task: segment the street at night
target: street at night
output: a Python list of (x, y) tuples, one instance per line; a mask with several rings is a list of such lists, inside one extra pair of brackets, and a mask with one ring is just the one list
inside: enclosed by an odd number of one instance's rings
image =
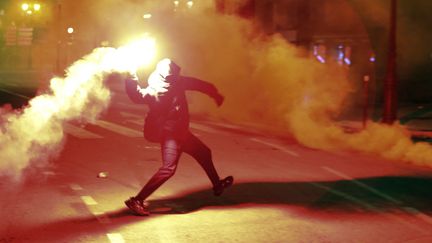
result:
[[(386, 9), (385, 21), (391, 20), (399, 1), (391, 0), (368, 4), (355, 0), (298, 1), (168, 1), (158, 4), (153, 1), (109, 1), (84, 8), (83, 1), (44, 1), (39, 4), (10, 0), (0, 4), (0, 52), (0, 235), (0, 243), (31, 242), (298, 242), (432, 243), (432, 101), (427, 93), (431, 86), (427, 68), (432, 62), (432, 55), (422, 64), (418, 55), (410, 66), (397, 60), (413, 60), (414, 51), (403, 49), (396, 57), (396, 26), (383, 28), (383, 36), (378, 39), (375, 23), (383, 18), (367, 15)], [(324, 14), (330, 6), (337, 6), (347, 24)], [(23, 44), (19, 33), (28, 27), (34, 37)], [(322, 23), (313, 17), (313, 12), (329, 17)], [(408, 5), (400, 4), (399, 10), (408, 17)], [(142, 39), (124, 42), (133, 32)], [(117, 22), (106, 18), (119, 9)], [(18, 39), (10, 39), (12, 21)], [(130, 16), (130, 26), (117, 23)], [(216, 179), (209, 165), (212, 161), (218, 175)], [(398, 25), (403, 32), (409, 20)]]
[(234, 185), (220, 197), (213, 196), (210, 183), (199, 165), (188, 155), (182, 156), (176, 175), (150, 198), (151, 215), (147, 217), (136, 216), (124, 206), (123, 201), (140, 189), (143, 184), (160, 166), (160, 145), (147, 142), (142, 136), (142, 126), (146, 110), (144, 106), (133, 104), (121, 90), (122, 86), (111, 89), (116, 90), (109, 110), (92, 124), (68, 123), (65, 127), (67, 135), (62, 152), (47, 166), (32, 173), (24, 184), (2, 183), (1, 240), (5, 242), (111, 242), (208, 242), (428, 242), (431, 238), (432, 219), (429, 215), (432, 195), (429, 189), (431, 185), (430, 169), (408, 165), (351, 152), (330, 153), (304, 147), (291, 138), (271, 136), (251, 128), (196, 118), (191, 123), (192, 132), (212, 147), (215, 165), (222, 176), (230, 174), (236, 177)]

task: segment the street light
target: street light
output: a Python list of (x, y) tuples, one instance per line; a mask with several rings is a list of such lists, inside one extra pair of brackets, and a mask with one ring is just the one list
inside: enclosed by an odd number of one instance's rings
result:
[(33, 10), (35, 12), (39, 12), (41, 9), (41, 4), (37, 3), (22, 3), (21, 5), (21, 9), (27, 14), (29, 15), (33, 14)]
[(188, 8), (192, 8), (194, 3), (194, 2), (190, 0), (190, 1), (187, 2), (187, 4)]
[(37, 3), (35, 3), (34, 5), (33, 3), (33, 8), (35, 11), (39, 11), (41, 9), (41, 5)]
[(25, 3), (24, 2), (21, 6), (21, 8), (23, 11), (27, 11), (29, 8), (29, 4)]

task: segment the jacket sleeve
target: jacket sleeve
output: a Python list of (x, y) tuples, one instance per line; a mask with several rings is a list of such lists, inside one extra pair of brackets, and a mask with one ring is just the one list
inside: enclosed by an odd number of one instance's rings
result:
[(201, 92), (215, 99), (217, 99), (220, 95), (216, 87), (212, 84), (202, 80), (196, 78), (190, 77), (181, 76), (181, 77), (185, 90), (192, 90)]
[(129, 97), (133, 102), (142, 104), (150, 102), (149, 101), (149, 95), (145, 95), (143, 98), (143, 95), (138, 91), (142, 88), (141, 87), (138, 83), (138, 79), (136, 75), (129, 75), (125, 80), (125, 90), (127, 94)]

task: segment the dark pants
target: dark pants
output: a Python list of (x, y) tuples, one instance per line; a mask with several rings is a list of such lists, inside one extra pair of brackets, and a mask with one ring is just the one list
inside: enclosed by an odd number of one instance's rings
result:
[(192, 156), (202, 166), (214, 187), (219, 181), (219, 177), (212, 160), (211, 150), (206, 145), (190, 132), (188, 132), (183, 140), (176, 139), (168, 135), (161, 141), (161, 148), (163, 165), (153, 176), (142, 189), (136, 197), (141, 200), (145, 200), (149, 196), (174, 174), (176, 170), (178, 162), (183, 151), (184, 152)]

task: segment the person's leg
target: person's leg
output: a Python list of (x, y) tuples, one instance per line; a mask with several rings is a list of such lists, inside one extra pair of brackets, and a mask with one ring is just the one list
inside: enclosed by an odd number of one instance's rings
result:
[(221, 180), (214, 166), (212, 159), (211, 150), (201, 141), (195, 136), (189, 132), (186, 137), (182, 144), (182, 151), (185, 152), (195, 158), (205, 171), (211, 182), (213, 186), (214, 195), (219, 196), (223, 193), (224, 189), (230, 187), (233, 183), (234, 178), (231, 175)]
[(161, 143), (161, 148), (163, 165), (154, 175), (147, 183), (137, 195), (135, 198), (139, 200), (143, 201), (149, 196), (165, 182), (171, 177), (173, 176), (176, 170), (179, 159), (181, 154), (179, 142), (175, 139), (171, 138), (165, 138)]
[(182, 151), (190, 155), (199, 163), (206, 173), (214, 187), (217, 186), (220, 180), (219, 176), (213, 164), (211, 150), (201, 141), (195, 136), (189, 132), (186, 137), (182, 144)]

